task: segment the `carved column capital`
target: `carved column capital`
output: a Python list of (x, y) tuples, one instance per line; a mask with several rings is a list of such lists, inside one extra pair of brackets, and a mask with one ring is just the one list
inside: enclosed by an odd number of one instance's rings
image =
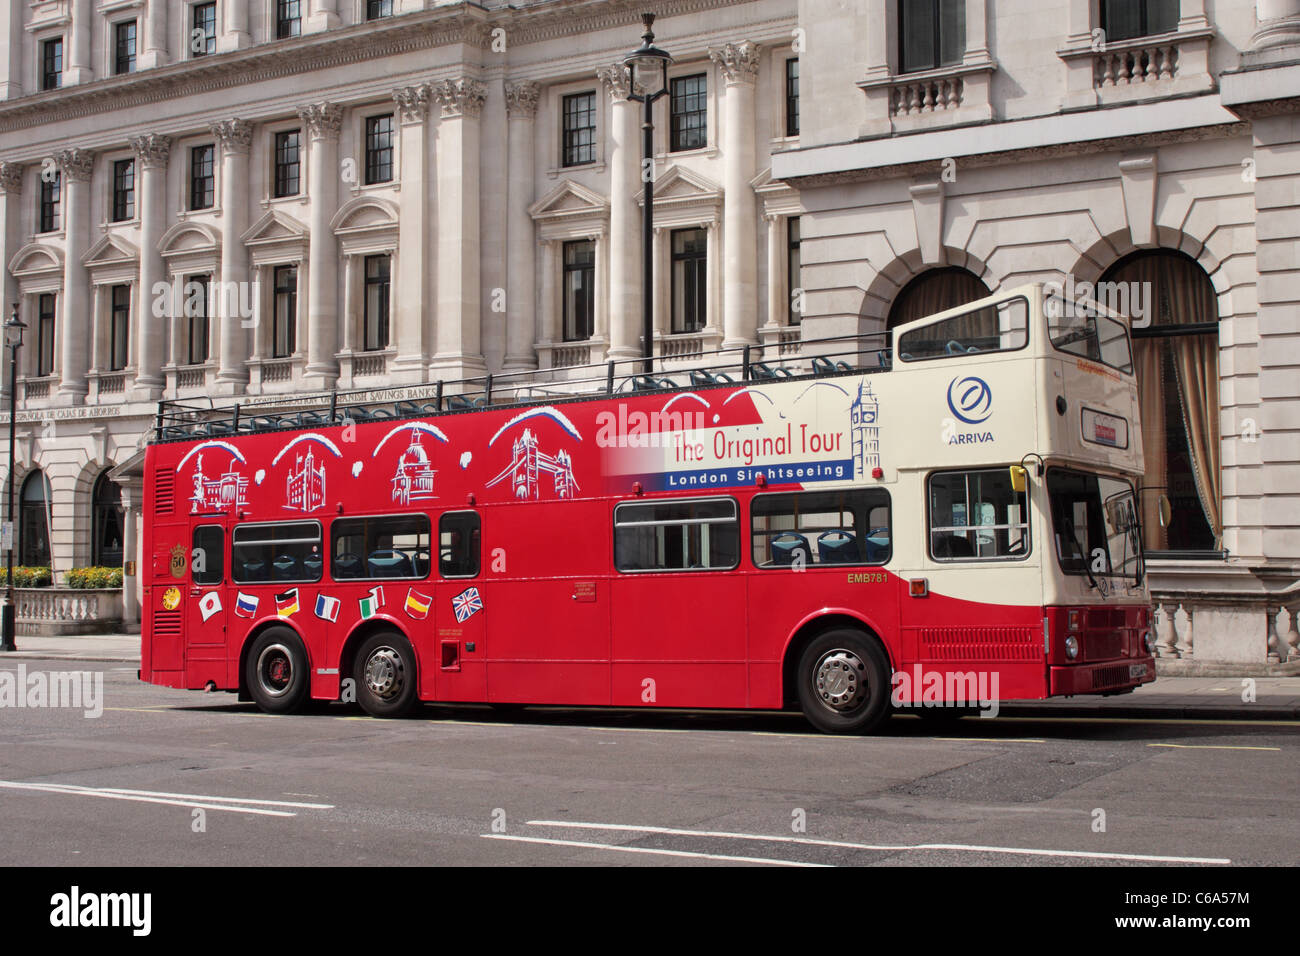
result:
[(399, 109), (401, 122), (406, 124), (423, 122), (427, 117), (432, 95), (430, 84), (423, 83), (393, 90), (393, 98)]
[(302, 122), (306, 125), (312, 139), (332, 139), (337, 138), (341, 130), (343, 115), (342, 105), (322, 102), (298, 107), (297, 113)]
[(25, 168), (23, 164), (11, 162), (0, 162), (0, 193), (17, 195), (21, 192), (23, 172)]
[(53, 156), (65, 179), (75, 182), (88, 182), (91, 178), (95, 153), (89, 150), (78, 148), (70, 148), (58, 152)]
[(250, 122), (238, 119), (231, 119), (210, 124), (210, 131), (219, 143), (223, 152), (247, 153), (250, 149), (252, 137), (252, 126)]
[(506, 84), (505, 91), (507, 114), (512, 117), (516, 117), (528, 119), (535, 117), (540, 97), (540, 84), (534, 81), (522, 81)]
[(599, 80), (606, 88), (613, 100), (620, 101), (628, 99), (632, 89), (632, 81), (631, 72), (623, 63), (615, 63), (597, 70), (596, 75)]
[(479, 117), (486, 98), (486, 85), (480, 81), (466, 78), (454, 79), (446, 79), (433, 86), (433, 92), (440, 106), (443, 117)]
[(136, 154), (144, 168), (165, 168), (168, 162), (172, 140), (166, 136), (153, 133), (131, 138), (129, 142), (130, 147)]
[(721, 48), (711, 49), (709, 53), (710, 59), (719, 66), (727, 83), (753, 83), (756, 79), (760, 60), (759, 45), (749, 40), (738, 43), (726, 43)]

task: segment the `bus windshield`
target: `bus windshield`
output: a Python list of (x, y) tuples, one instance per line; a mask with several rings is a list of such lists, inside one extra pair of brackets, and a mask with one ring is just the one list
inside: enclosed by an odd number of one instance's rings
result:
[(1140, 585), (1143, 576), (1141, 534), (1133, 487), (1129, 482), (1119, 479), (1052, 468), (1048, 473), (1047, 484), (1051, 507), (1057, 556), (1062, 570), (1067, 574), (1086, 575), (1095, 587), (1102, 578), (1120, 577)]

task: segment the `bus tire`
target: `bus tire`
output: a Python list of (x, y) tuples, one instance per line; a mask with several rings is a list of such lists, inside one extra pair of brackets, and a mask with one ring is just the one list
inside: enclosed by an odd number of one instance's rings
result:
[(821, 732), (833, 734), (862, 734), (875, 730), (890, 714), (890, 667), (883, 649), (877, 641), (860, 631), (842, 628), (828, 631), (815, 638), (803, 651), (797, 668), (798, 698), (805, 717)]
[(245, 664), (245, 683), (252, 698), (263, 711), (274, 714), (286, 714), (298, 711), (307, 699), (310, 687), (309, 666), (305, 649), (299, 636), (290, 627), (274, 626), (261, 633), (255, 640), (247, 656)]
[(407, 639), (395, 629), (374, 634), (363, 643), (355, 658), (354, 678), (356, 682), (357, 701), (370, 716), (388, 718), (402, 716), (410, 711), (416, 702), (418, 677), (415, 656)]

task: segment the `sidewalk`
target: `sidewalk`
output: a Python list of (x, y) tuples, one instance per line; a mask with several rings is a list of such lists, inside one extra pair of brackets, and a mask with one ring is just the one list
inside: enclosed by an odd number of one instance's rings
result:
[[(1243, 702), (1244, 677), (1163, 677), (1131, 693), (1112, 697), (1084, 696), (1036, 701), (1010, 702), (1000, 705), (999, 715), (1011, 717), (1081, 717), (1268, 720), (1300, 720), (1300, 677), (1253, 677), (1255, 701)], [(0, 655), (0, 668), (9, 660), (40, 659), (139, 664), (141, 637), (137, 634), (109, 634), (88, 636), (54, 637), (19, 636), (16, 641), (18, 652)]]

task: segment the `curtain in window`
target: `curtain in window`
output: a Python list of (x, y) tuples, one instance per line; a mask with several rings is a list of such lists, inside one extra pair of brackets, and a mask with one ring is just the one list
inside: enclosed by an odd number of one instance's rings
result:
[[(1148, 547), (1157, 550), (1168, 546), (1166, 537), (1158, 522), (1158, 498), (1169, 487), (1164, 388), (1174, 387), (1186, 434), (1196, 491), (1217, 548), (1221, 546), (1221, 468), (1218, 373), (1218, 335), (1193, 334), (1168, 338), (1138, 338), (1134, 344), (1146, 468), (1145, 485), (1153, 490), (1143, 496), (1143, 517), (1148, 534)], [(1181, 255), (1157, 254), (1137, 257), (1108, 272), (1102, 281), (1149, 283), (1151, 298), (1147, 306), (1152, 326), (1172, 326), (1219, 322), (1214, 288), (1199, 266)], [(1174, 382), (1162, 382), (1162, 360), (1167, 351), (1174, 371)]]
[[(919, 275), (906, 285), (896, 298), (888, 316), (887, 327), (891, 328), (986, 297), (990, 293), (984, 282), (972, 273), (962, 268), (943, 268), (928, 271)], [(973, 318), (972, 334), (977, 334), (979, 322)], [(954, 327), (955, 332), (964, 332), (961, 328)]]

